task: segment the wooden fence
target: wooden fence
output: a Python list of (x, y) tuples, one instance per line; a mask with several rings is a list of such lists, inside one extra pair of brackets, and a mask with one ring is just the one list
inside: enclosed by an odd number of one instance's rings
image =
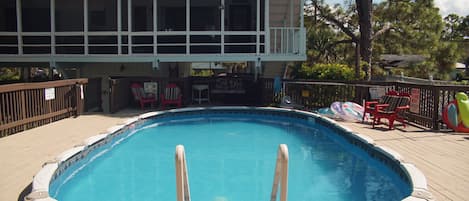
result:
[[(158, 87), (157, 94), (161, 93), (166, 85), (169, 83), (174, 83), (181, 88), (183, 97), (183, 105), (188, 105), (195, 104), (192, 100), (192, 85), (201, 84), (209, 84), (211, 105), (266, 105), (272, 103), (273, 95), (273, 79), (268, 79), (262, 78), (255, 81), (251, 78), (247, 77), (199, 77), (177, 78), (138, 77), (115, 77), (110, 79), (110, 112), (113, 113), (118, 111), (131, 105), (135, 105), (130, 89), (131, 82), (132, 83), (156, 82)], [(233, 90), (234, 85), (241, 86), (242, 89)]]
[(446, 126), (442, 121), (442, 113), (443, 109), (448, 103), (454, 99), (454, 95), (458, 92), (464, 92), (469, 94), (469, 86), (457, 85), (419, 84), (415, 84), (400, 82), (342, 82), (308, 81), (300, 81), (284, 80), (285, 96), (290, 96), (295, 103), (303, 105), (307, 109), (311, 110), (323, 107), (329, 107), (332, 102), (339, 101), (352, 101), (361, 104), (363, 100), (370, 100), (369, 88), (383, 88), (384, 91), (393, 90), (405, 92), (412, 94), (413, 101), (415, 104), (415, 110), (406, 114), (408, 120), (422, 126), (438, 130), (442, 128), (446, 128)]
[(84, 109), (84, 102), (87, 79), (72, 79), (66, 80), (34, 83), (24, 83), (18, 84), (0, 85), (0, 137), (2, 137), (59, 120), (69, 117), (80, 115)]
[[(78, 115), (84, 111), (94, 108), (100, 109), (101, 103), (101, 78), (95, 79), (77, 79), (46, 82), (0, 85), (0, 137), (9, 135), (65, 118)], [(417, 104), (413, 111), (407, 113), (408, 120), (417, 124), (437, 130), (446, 127), (441, 120), (441, 116), (444, 106), (449, 103), (457, 92), (465, 92), (469, 94), (469, 86), (428, 84), (413, 84), (401, 82), (343, 82), (283, 80), (284, 88), (282, 95), (290, 96), (295, 103), (302, 105), (307, 109), (316, 109), (322, 107), (329, 107), (333, 101), (353, 101), (361, 104), (363, 100), (370, 100), (370, 88), (381, 88), (385, 90), (396, 90), (410, 93), (414, 99), (418, 98)], [(273, 94), (274, 83), (273, 79), (260, 78), (256, 81), (248, 77), (195, 77), (171, 79), (167, 78), (143, 77), (116, 77), (109, 79), (110, 85), (110, 111), (115, 112), (134, 104), (133, 97), (130, 90), (131, 83), (155, 82), (159, 85), (156, 93), (160, 93), (168, 83), (175, 83), (181, 88), (183, 95), (183, 105), (195, 104), (192, 100), (192, 84), (208, 84), (211, 91), (211, 105), (239, 105), (260, 106), (269, 105), (280, 99)], [(242, 86), (243, 93), (237, 94), (232, 94), (233, 83), (237, 86)]]

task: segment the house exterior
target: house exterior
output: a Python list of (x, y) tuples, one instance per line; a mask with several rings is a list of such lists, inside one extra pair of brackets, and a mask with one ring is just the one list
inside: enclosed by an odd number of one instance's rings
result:
[(287, 62), (306, 60), (306, 33), (303, 21), (303, 10), (304, 0), (1, 0), (0, 5), (0, 67), (34, 67), (57, 68), (67, 78), (125, 76), (143, 76), (168, 77), (171, 68), (178, 67), (178, 77), (190, 76), (191, 63), (212, 62), (246, 62), (250, 73), (271, 77), (282, 74)]

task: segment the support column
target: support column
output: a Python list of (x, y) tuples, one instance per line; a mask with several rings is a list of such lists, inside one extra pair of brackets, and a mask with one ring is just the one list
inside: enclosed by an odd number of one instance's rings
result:
[(17, 35), (18, 51), (18, 55), (22, 55), (23, 53), (23, 49), (22, 32), (22, 7), (21, 0), (16, 0), (16, 4), (17, 24)]
[(84, 54), (87, 55), (89, 54), (88, 39), (88, 0), (83, 0), (84, 4), (84, 30)]
[(300, 0), (300, 27), (301, 29), (304, 28), (304, 8), (305, 0)]
[(290, 19), (289, 26), (287, 34), (287, 53), (293, 53), (293, 46), (294, 30), (292, 29), (294, 26), (293, 14), (294, 12), (294, 4), (293, 0), (290, 0)]
[(190, 53), (190, 0), (186, 0), (186, 55), (189, 55)]
[(133, 29), (132, 22), (132, 0), (128, 0), (128, 8), (127, 6), (128, 12), (128, 19), (127, 17), (128, 23), (128, 55), (131, 55), (132, 53), (132, 27)]
[(121, 55), (122, 53), (122, 19), (122, 2), (121, 0), (117, 0), (117, 39), (118, 51), (118, 55)]
[(220, 31), (221, 43), (221, 54), (223, 55), (225, 51), (224, 49), (225, 43), (224, 45), (225, 41), (224, 35), (225, 29), (225, 0), (220, 0), (221, 6), (221, 27)]
[(55, 55), (56, 54), (56, 50), (55, 33), (55, 0), (50, 0), (50, 26), (51, 44), (51, 55)]
[(154, 50), (153, 50), (155, 57), (157, 54), (157, 33), (158, 29), (157, 24), (158, 17), (157, 8), (157, 0), (153, 0), (153, 46)]
[(256, 0), (256, 55), (259, 55), (260, 53), (260, 0)]
[(289, 25), (290, 27), (294, 27), (293, 26), (294, 21), (293, 20), (294, 4), (293, 0), (289, 0), (290, 3), (289, 8), (290, 8), (289, 15), (290, 13), (289, 21), (290, 19)]
[(265, 0), (264, 5), (265, 3), (264, 14), (264, 27), (265, 35), (264, 40), (265, 54), (269, 55), (270, 53), (270, 4), (270, 0)]

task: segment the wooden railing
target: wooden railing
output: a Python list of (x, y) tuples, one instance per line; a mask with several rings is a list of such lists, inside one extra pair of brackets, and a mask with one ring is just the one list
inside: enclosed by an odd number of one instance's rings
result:
[(280, 187), (280, 201), (287, 201), (288, 185), (288, 164), (289, 158), (287, 145), (285, 144), (280, 144), (278, 150), (275, 171), (273, 185), (270, 201), (276, 201), (279, 187)]
[(80, 114), (84, 111), (84, 102), (87, 79), (71, 79), (57, 81), (0, 85), (0, 137), (2, 137), (59, 120), (72, 116), (76, 116)]
[(190, 192), (188, 178), (187, 166), (186, 162), (184, 146), (182, 145), (177, 145), (176, 148), (175, 160), (176, 174), (176, 187), (177, 201), (190, 201)]
[(402, 82), (354, 82), (320, 81), (302, 81), (284, 80), (285, 91), (283, 95), (290, 96), (294, 103), (304, 106), (306, 110), (311, 110), (323, 107), (329, 107), (334, 101), (352, 101), (361, 104), (363, 100), (370, 100), (369, 88), (382, 87), (385, 91), (390, 90), (394, 90), (404, 92), (415, 95), (410, 98), (417, 98), (417, 109), (406, 113), (407, 120), (422, 126), (438, 130), (442, 128), (446, 128), (446, 126), (442, 121), (442, 113), (443, 109), (450, 101), (454, 99), (454, 95), (458, 92), (464, 92), (469, 94), (469, 86), (461, 85), (418, 84), (414, 84)]

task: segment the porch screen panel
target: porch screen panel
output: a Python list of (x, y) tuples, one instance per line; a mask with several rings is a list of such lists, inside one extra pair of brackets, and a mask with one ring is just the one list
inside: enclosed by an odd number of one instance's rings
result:
[(157, 0), (157, 11), (158, 15), (157, 19), (158, 23), (158, 31), (186, 31), (186, 0)]
[(16, 20), (16, 1), (14, 0), (3, 0), (1, 1), (0, 2), (0, 31), (12, 32), (16, 32), (17, 31)]
[[(256, 31), (256, 24), (257, 4), (257, 0), (225, 0), (225, 31)], [(264, 0), (261, 0), (260, 14), (261, 30), (263, 30), (264, 12)]]
[[(0, 32), (15, 32), (17, 31), (16, 14), (16, 1), (14, 0), (4, 0), (0, 1)], [(16, 54), (18, 53), (18, 49), (17, 45), (18, 43), (17, 36), (0, 36), (0, 54)]]
[(221, 8), (221, 4), (219, 0), (212, 1), (204, 0), (191, 0), (190, 3), (191, 4), (190, 11), (191, 19), (190, 23), (190, 27), (191, 31), (219, 31), (220, 29), (221, 22), (220, 18), (221, 14), (220, 10)]
[(50, 9), (50, 0), (22, 0), (22, 30), (25, 32), (50, 32), (51, 28)]
[(126, 0), (121, 0), (121, 30), (123, 31), (127, 31), (128, 29), (128, 1)]
[(83, 0), (55, 0), (55, 18), (56, 22), (55, 23), (57, 32), (78, 31), (83, 31), (84, 18), (83, 15)]
[(132, 31), (153, 31), (153, 0), (132, 0)]
[(117, 0), (88, 0), (88, 31), (117, 31)]

